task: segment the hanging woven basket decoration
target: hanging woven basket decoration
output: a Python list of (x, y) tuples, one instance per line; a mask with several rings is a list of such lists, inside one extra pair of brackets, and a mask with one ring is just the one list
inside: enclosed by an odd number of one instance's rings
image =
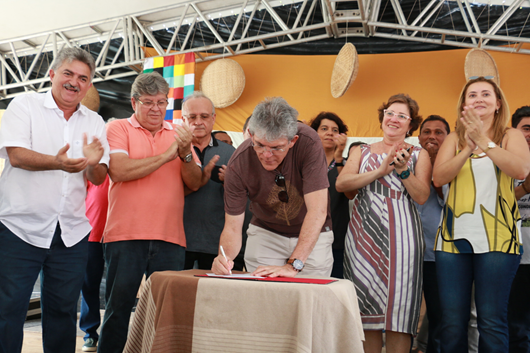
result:
[(470, 80), (470, 78), (478, 76), (488, 77), (493, 77), (493, 81), (500, 87), (500, 79), (498, 70), (495, 61), (491, 55), (486, 51), (482, 49), (476, 48), (470, 51), (467, 55), (465, 61), (465, 73), (466, 81)]
[(100, 103), (100, 97), (98, 92), (96, 88), (92, 85), (85, 96), (81, 102), (84, 105), (89, 109), (97, 113), (99, 109)]
[(355, 79), (357, 75), (359, 66), (358, 63), (358, 56), (354, 45), (350, 43), (346, 43), (340, 51), (336, 59), (331, 77), (331, 93), (334, 98), (338, 98), (344, 95)]
[(200, 83), (201, 91), (213, 101), (215, 108), (224, 108), (229, 106), (236, 102), (243, 92), (245, 85), (245, 75), (241, 66), (235, 61), (231, 59), (220, 59), (213, 62), (207, 66), (202, 75)]

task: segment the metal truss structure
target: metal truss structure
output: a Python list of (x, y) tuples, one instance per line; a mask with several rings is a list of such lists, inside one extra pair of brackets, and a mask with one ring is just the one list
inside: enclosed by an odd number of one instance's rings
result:
[(65, 47), (83, 47), (95, 55), (97, 68), (94, 82), (117, 79), (137, 74), (145, 57), (145, 47), (153, 48), (157, 55), (169, 55), (173, 52), (195, 52), (198, 62), (333, 38), (352, 41), (352, 37), (377, 37), (467, 48), (480, 48), (524, 54), (530, 54), (524, 45), (530, 42), (530, 28), (526, 26), (530, 13), (526, 7), (526, 0), (514, 0), (510, 5), (498, 4), (470, 3), (470, 0), (455, 1), (425, 0), (305, 0), (301, 1), (287, 0), (187, 0), (172, 6), (45, 33), (0, 41), (0, 101), (27, 92), (42, 92), (50, 89), (49, 70), (58, 51)]

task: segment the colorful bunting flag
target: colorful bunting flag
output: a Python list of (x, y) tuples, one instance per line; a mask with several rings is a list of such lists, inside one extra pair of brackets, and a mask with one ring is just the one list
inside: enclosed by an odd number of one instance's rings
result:
[(169, 84), (170, 90), (168, 96), (168, 104), (166, 112), (165, 120), (172, 121), (182, 119), (181, 110), (183, 98), (194, 92), (195, 53), (185, 53), (172, 56), (158, 57), (150, 57), (145, 59), (144, 64), (144, 74), (155, 71), (161, 74)]

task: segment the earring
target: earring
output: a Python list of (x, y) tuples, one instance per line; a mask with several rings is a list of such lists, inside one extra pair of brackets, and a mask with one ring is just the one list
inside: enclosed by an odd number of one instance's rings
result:
[(498, 108), (496, 111), (496, 114), (500, 113), (499, 112)]

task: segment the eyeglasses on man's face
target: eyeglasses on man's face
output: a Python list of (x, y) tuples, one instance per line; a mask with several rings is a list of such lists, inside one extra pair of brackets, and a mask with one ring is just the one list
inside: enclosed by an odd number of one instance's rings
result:
[(410, 117), (404, 114), (397, 113), (391, 110), (389, 110), (385, 109), (384, 112), (385, 116), (390, 117), (388, 118), (393, 118), (395, 115), (398, 119), (402, 120), (406, 120), (411, 119)]
[(256, 142), (252, 141), (252, 145), (253, 147), (256, 152), (261, 154), (267, 152), (271, 153), (273, 155), (279, 155), (286, 151), (286, 146), (269, 147), (265, 146), (264, 146), (258, 142)]
[(287, 191), (285, 178), (281, 173), (277, 175), (276, 174), (275, 181), (276, 185), (280, 187), (284, 188), (284, 190), (282, 190), (278, 193), (278, 197), (281, 202), (286, 203), (289, 201), (289, 197)]
[(159, 109), (163, 109), (167, 108), (168, 102), (168, 100), (167, 99), (158, 101), (159, 102), (155, 102), (148, 100), (142, 101), (142, 100), (138, 98), (137, 101), (141, 103), (145, 108), (150, 109), (155, 108), (153, 107), (158, 106)]
[(190, 123), (191, 123), (199, 119), (203, 120), (207, 120), (212, 117), (213, 114), (202, 114), (198, 115), (194, 114), (189, 114), (191, 115), (186, 115), (183, 117), (187, 118)]

